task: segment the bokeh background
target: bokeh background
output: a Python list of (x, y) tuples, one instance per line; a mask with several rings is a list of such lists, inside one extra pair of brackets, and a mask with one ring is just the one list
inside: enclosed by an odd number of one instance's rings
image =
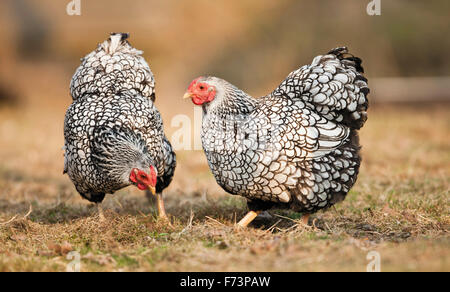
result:
[[(378, 198), (371, 208), (381, 207), (388, 195), (395, 195), (396, 186), (408, 187), (408, 200), (412, 198), (437, 203), (430, 209), (447, 217), (432, 220), (449, 223), (448, 197), (450, 153), (450, 25), (449, 20), (450, 0), (417, 1), (381, 1), (381, 16), (369, 16), (365, 9), (370, 0), (316, 1), (279, 0), (215, 0), (167, 1), (81, 0), (81, 16), (71, 16), (66, 13), (67, 0), (1, 0), (0, 9), (0, 217), (5, 220), (17, 213), (26, 214), (30, 201), (35, 205), (34, 222), (62, 221), (80, 217), (78, 212), (56, 212), (55, 219), (48, 219), (46, 211), (61, 203), (87, 205), (79, 197), (67, 176), (63, 176), (63, 124), (65, 111), (70, 103), (69, 82), (82, 57), (91, 51), (112, 32), (130, 32), (130, 44), (142, 50), (156, 78), (156, 103), (162, 114), (169, 139), (178, 128), (171, 124), (172, 118), (181, 113), (193, 117), (194, 107), (190, 102), (182, 100), (183, 93), (192, 79), (205, 74), (216, 75), (231, 82), (255, 97), (270, 93), (291, 71), (311, 62), (314, 57), (338, 46), (349, 46), (350, 52), (362, 58), (371, 90), (369, 120), (361, 132), (364, 162), (354, 196), (361, 192)], [(214, 182), (201, 151), (178, 151), (178, 170), (173, 183), (167, 192), (169, 198), (169, 214), (177, 209), (170, 204), (170, 197), (181, 207), (193, 197), (205, 194), (227, 196)], [(141, 192), (128, 188), (119, 194), (142, 197)], [(441, 270), (449, 267), (448, 261), (432, 267)], [(448, 257), (448, 245), (436, 258)], [(437, 229), (448, 236), (448, 224)], [(113, 209), (119, 207), (108, 198), (106, 204)], [(357, 210), (366, 208), (365, 203), (358, 203)], [(426, 235), (428, 226), (418, 233)]]

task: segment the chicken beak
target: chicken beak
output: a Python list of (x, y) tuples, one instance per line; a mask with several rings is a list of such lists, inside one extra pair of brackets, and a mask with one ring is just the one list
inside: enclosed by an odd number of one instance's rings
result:
[(152, 193), (151, 194), (155, 196), (156, 194), (156, 190), (154, 186), (148, 186), (148, 190)]
[(193, 96), (192, 93), (188, 92), (186, 92), (183, 97), (183, 99), (193, 98), (191, 97)]

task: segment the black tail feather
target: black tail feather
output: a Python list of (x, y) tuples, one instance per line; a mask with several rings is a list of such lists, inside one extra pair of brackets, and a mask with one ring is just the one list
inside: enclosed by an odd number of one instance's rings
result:
[(338, 47), (328, 52), (328, 54), (332, 54), (336, 56), (337, 56), (338, 59), (342, 61), (346, 64), (355, 67), (356, 71), (360, 73), (364, 73), (364, 68), (360, 65), (362, 64), (362, 60), (360, 58), (356, 57), (349, 53), (347, 47)]

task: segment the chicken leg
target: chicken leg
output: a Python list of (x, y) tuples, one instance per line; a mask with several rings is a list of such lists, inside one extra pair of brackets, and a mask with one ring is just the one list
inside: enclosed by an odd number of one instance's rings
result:
[(309, 226), (308, 225), (310, 214), (305, 214), (301, 217), (301, 221), (305, 226)]
[(248, 226), (258, 215), (261, 212), (249, 211), (237, 224), (237, 226), (244, 228)]
[(156, 202), (158, 213), (158, 218), (162, 219), (165, 221), (167, 221), (169, 226), (171, 226), (170, 221), (165, 210), (165, 207), (163, 199), (162, 192), (156, 193), (155, 191), (155, 187), (151, 187), (151, 185), (147, 191), (147, 197), (153, 196), (156, 198)]
[(169, 220), (165, 210), (165, 207), (162, 195), (162, 193), (157, 193), (156, 196), (156, 200), (158, 212), (158, 214), (160, 218), (168, 221)]

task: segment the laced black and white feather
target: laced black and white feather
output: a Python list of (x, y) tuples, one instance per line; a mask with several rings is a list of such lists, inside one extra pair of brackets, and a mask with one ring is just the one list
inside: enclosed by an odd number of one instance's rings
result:
[(97, 49), (93, 51), (81, 59), (81, 64), (76, 71), (71, 81), (70, 87), (71, 97), (75, 100), (87, 94), (94, 94), (102, 96), (110, 96), (125, 91), (129, 91), (133, 93), (138, 93), (155, 101), (155, 96), (154, 87), (155, 83), (153, 75), (146, 61), (142, 56), (143, 52), (132, 47), (126, 39), (130, 36), (125, 33), (113, 33), (107, 40), (98, 45)]
[(73, 101), (66, 113), (64, 128), (65, 144), (65, 155), (64, 172), (68, 174), (80, 194), (85, 198), (94, 202), (101, 202), (107, 193), (112, 193), (131, 184), (129, 180), (130, 173), (133, 167), (148, 171), (151, 165), (157, 169), (157, 191), (160, 192), (171, 183), (176, 163), (176, 159), (170, 143), (164, 135), (162, 118), (154, 103), (154, 79), (150, 69), (138, 50), (134, 49), (126, 40), (127, 34), (114, 34), (93, 52), (84, 58), (72, 79), (71, 90)]
[(346, 48), (337, 48), (322, 56), (317, 56), (310, 65), (304, 66), (293, 72), (269, 95), (255, 99), (223, 80), (215, 77), (205, 77), (202, 81), (215, 86), (217, 91), (215, 100), (203, 106), (204, 114), (202, 132), (202, 141), (209, 165), (218, 183), (229, 193), (244, 196), (255, 206), (260, 202), (270, 202), (299, 211), (312, 212), (328, 207), (344, 199), (349, 190), (355, 183), (360, 165), (359, 142), (357, 130), (361, 128), (366, 120), (368, 104), (367, 95), (369, 91), (366, 80), (362, 74), (361, 60), (349, 54)]

